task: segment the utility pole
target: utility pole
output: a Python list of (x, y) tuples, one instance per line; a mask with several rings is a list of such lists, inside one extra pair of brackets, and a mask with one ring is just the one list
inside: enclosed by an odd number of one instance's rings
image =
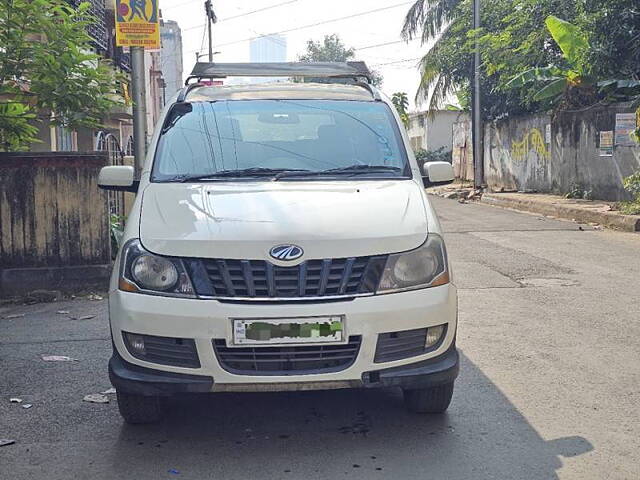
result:
[(213, 50), (212, 27), (213, 24), (217, 23), (217, 17), (213, 9), (211, 0), (206, 0), (204, 4), (205, 8), (205, 12), (207, 17), (208, 39), (208, 59), (210, 63), (213, 62)]
[[(474, 188), (480, 188), (484, 182), (483, 145), (483, 131), (481, 117), (480, 69), (480, 48), (477, 33), (475, 37), (473, 84), (472, 129), (473, 157), (474, 167)], [(474, 0), (473, 17), (473, 23), (475, 31), (481, 27), (480, 7), (480, 0)]]
[(134, 160), (135, 178), (139, 180), (146, 156), (147, 124), (146, 117), (145, 65), (144, 64), (144, 47), (130, 47), (133, 110), (133, 128), (134, 150)]

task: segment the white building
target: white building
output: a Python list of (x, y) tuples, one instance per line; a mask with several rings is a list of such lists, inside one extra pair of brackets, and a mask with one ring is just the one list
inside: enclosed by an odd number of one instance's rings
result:
[[(264, 63), (269, 62), (283, 62), (287, 61), (287, 40), (285, 36), (275, 34), (273, 35), (267, 35), (251, 40), (250, 45), (250, 62)], [(286, 78), (252, 78), (250, 83), (274, 82), (286, 80)]]
[(160, 51), (145, 50), (144, 54), (145, 64), (145, 95), (146, 93), (145, 103), (147, 122), (147, 143), (149, 143), (153, 133), (154, 128), (159, 119), (165, 104), (165, 82), (163, 76)]
[(287, 38), (281, 35), (276, 34), (272, 35), (267, 35), (251, 40), (250, 45), (250, 62), (285, 62), (287, 58)]
[(461, 122), (468, 121), (469, 117), (468, 113), (460, 111), (438, 110), (434, 112), (423, 111), (409, 114), (410, 124), (409, 122), (408, 133), (414, 151), (422, 150), (433, 151), (444, 147), (445, 151), (451, 151), (453, 143), (453, 125)]
[(161, 41), (162, 45), (161, 52), (161, 69), (164, 80), (164, 93), (167, 102), (183, 85), (183, 72), (182, 39), (181, 30), (177, 22), (172, 20), (163, 20), (161, 27)]

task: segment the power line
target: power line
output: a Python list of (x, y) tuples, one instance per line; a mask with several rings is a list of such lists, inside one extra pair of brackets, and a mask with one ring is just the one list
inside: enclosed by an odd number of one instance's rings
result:
[(161, 9), (163, 12), (164, 14), (164, 11), (181, 7), (185, 5), (191, 4), (196, 2), (197, 1), (203, 1), (201, 0), (188, 0), (188, 1), (180, 3), (176, 5), (173, 5), (168, 7), (164, 7)]
[[(339, 21), (358, 17), (387, 10), (401, 6), (413, 3), (413, 1), (406, 1), (401, 3), (357, 13), (332, 19), (301, 26), (271, 33), (266, 35), (276, 35), (306, 29)], [(227, 43), (219, 44), (219, 47), (231, 45), (248, 41), (254, 40), (262, 37), (252, 37)]]
[(384, 43), (377, 44), (364, 46), (362, 47), (354, 47), (354, 49), (358, 51), (363, 50), (380, 47), (390, 45), (402, 43), (408, 43), (404, 40), (398, 40), (396, 41), (392, 41)]
[(268, 10), (289, 4), (294, 3), (296, 3), (301, 0), (291, 0), (277, 4), (265, 7), (233, 16), (223, 19), (224, 21), (238, 18), (246, 16), (251, 14), (260, 12)]
[(331, 23), (348, 19), (355, 18), (366, 15), (395, 8), (409, 4), (414, 3), (413, 1), (407, 1), (389, 6), (378, 8), (332, 19), (305, 25), (263, 35), (257, 36), (220, 44), (217, 44), (216, 47), (222, 47), (254, 40), (272, 35), (277, 35), (301, 30)]
[[(301, 0), (288, 0), (288, 1), (265, 7), (251, 11), (236, 15), (224, 18), (218, 20), (218, 23), (235, 19), (275, 8), (286, 5), (299, 2)], [(199, 28), (205, 24), (196, 26), (188, 27), (181, 30), (183, 31), (187, 31)], [(191, 3), (190, 1), (186, 3)]]
[(201, 41), (200, 50), (198, 51), (201, 51), (204, 47), (205, 37), (206, 39), (207, 28), (203, 28), (203, 33)]
[(406, 59), (383, 63), (379, 64), (374, 64), (370, 66), (372, 67), (376, 67), (390, 65), (396, 64), (413, 61), (421, 60), (423, 58), (421, 57), (415, 57), (417, 58)]
[[(397, 40), (383, 43), (361, 46), (357, 47), (353, 47), (354, 50), (358, 51), (376, 48), (391, 45), (403, 43), (407, 44), (411, 42), (411, 40), (407, 41), (403, 40)], [(257, 38), (264, 38), (277, 44), (282, 45), (280, 42), (273, 38), (271, 38), (271, 35), (277, 35), (275, 34), (261, 34), (253, 29), (249, 29), (258, 34)], [(205, 36), (203, 34), (203, 38), (200, 50), (196, 51), (200, 51), (203, 49), (204, 40)], [(196, 50), (192, 50), (184, 53), (191, 53), (195, 52)], [(206, 30), (202, 31), (206, 34)]]

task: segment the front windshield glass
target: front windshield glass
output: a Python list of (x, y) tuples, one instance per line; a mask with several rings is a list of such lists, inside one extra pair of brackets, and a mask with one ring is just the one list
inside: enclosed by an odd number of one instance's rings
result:
[[(355, 174), (376, 178), (407, 175), (406, 156), (399, 132), (388, 105), (380, 102), (312, 100), (243, 100), (239, 101), (200, 102), (175, 105), (163, 127), (153, 168), (153, 181), (179, 181), (191, 177), (214, 175), (223, 172), (233, 177), (235, 171), (253, 169), (253, 172), (245, 172), (245, 176), (258, 176), (265, 173), (264, 169), (280, 171), (299, 170), (301, 178), (307, 172), (352, 168)], [(367, 166), (381, 166), (373, 170)]]

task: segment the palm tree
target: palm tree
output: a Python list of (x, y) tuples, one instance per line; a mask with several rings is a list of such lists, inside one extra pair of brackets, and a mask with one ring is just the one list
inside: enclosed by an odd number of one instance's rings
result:
[(434, 43), (420, 61), (421, 79), (416, 99), (421, 98), (429, 98), (429, 109), (435, 109), (441, 106), (458, 88), (456, 77), (452, 72), (442, 71), (437, 61), (443, 41), (447, 37), (447, 33), (456, 20), (460, 20), (460, 12), (459, 5), (464, 2), (460, 0), (416, 0), (407, 13), (401, 34), (405, 40), (420, 38), (423, 45)]

